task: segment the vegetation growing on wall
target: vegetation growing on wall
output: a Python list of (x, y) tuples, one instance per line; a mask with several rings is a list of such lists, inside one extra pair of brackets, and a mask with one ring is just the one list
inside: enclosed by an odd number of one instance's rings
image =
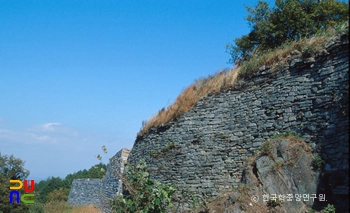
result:
[(217, 93), (223, 90), (233, 88), (239, 88), (241, 84), (244, 84), (244, 78), (248, 77), (258, 71), (259, 67), (263, 66), (282, 67), (290, 57), (292, 51), (297, 50), (297, 56), (308, 58), (324, 48), (324, 46), (333, 35), (341, 33), (348, 33), (348, 15), (349, 17), (348, 3), (331, 0), (320, 1), (312, 0), (275, 0), (275, 8), (270, 8), (266, 2), (260, 0), (254, 9), (247, 7), (249, 14), (246, 19), (251, 28), (250, 33), (234, 40), (234, 44), (228, 44), (227, 49), (231, 56), (231, 62), (236, 62), (236, 67), (230, 70), (224, 70), (206, 78), (201, 78), (186, 88), (177, 98), (173, 104), (166, 109), (164, 108), (146, 122), (143, 122), (142, 128), (138, 135), (145, 134), (152, 127), (157, 127), (177, 118), (185, 112), (193, 108), (195, 104), (201, 97), (206, 96), (211, 93)]
[(332, 0), (319, 1), (315, 0), (276, 0), (274, 8), (270, 8), (267, 2), (259, 0), (255, 8), (246, 7), (249, 14), (246, 18), (251, 29), (250, 33), (234, 40), (234, 43), (227, 45), (228, 52), (230, 53), (232, 63), (237, 62), (238, 64), (243, 61), (247, 60), (252, 57), (258, 57), (262, 53), (278, 47), (287, 42), (304, 38), (310, 38), (320, 31), (344, 21), (348, 20), (348, 3)]
[(112, 202), (113, 208), (116, 212), (125, 213), (165, 213), (167, 208), (172, 208), (171, 200), (176, 188), (172, 186), (168, 186), (158, 181), (152, 180), (150, 177), (147, 166), (144, 160), (142, 160), (133, 168), (127, 165), (125, 168), (125, 172), (122, 178), (124, 187), (124, 196), (119, 196), (114, 200)]
[(170, 141), (169, 140), (167, 145), (168, 146), (166, 146), (160, 150), (152, 151), (150, 151), (150, 156), (151, 156), (156, 159), (158, 159), (158, 158), (166, 156), (167, 154), (173, 150), (178, 151), (176, 152), (180, 152), (181, 151), (181, 147), (179, 146), (173, 145), (175, 144)]

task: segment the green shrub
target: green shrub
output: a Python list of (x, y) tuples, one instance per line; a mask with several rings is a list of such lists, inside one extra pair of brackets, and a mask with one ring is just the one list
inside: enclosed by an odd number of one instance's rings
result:
[(36, 202), (30, 206), (29, 213), (44, 213), (44, 206), (43, 204), (39, 202)]
[(315, 213), (315, 210), (311, 208), (307, 210), (307, 213)]
[(170, 151), (175, 149), (178, 150), (182, 147), (178, 146), (175, 146), (174, 143), (173, 143), (169, 140), (166, 146), (160, 150), (155, 151), (151, 150), (150, 152), (150, 156), (156, 159), (161, 158), (159, 157), (163, 157), (169, 153)]
[(112, 203), (113, 208), (116, 212), (125, 213), (165, 213), (167, 208), (171, 208), (172, 206), (171, 199), (176, 190), (173, 186), (168, 186), (158, 181), (152, 180), (148, 171), (146, 163), (143, 159), (133, 168), (127, 165), (125, 168), (125, 176), (121, 178), (125, 187), (124, 192), (124, 196), (118, 196)]
[(320, 156), (316, 154), (313, 158), (311, 163), (314, 168), (318, 170), (322, 169), (322, 168), (325, 163), (325, 162)]
[(282, 203), (278, 200), (272, 200), (270, 199), (267, 203), (267, 205), (271, 207), (275, 207), (281, 204)]
[(336, 211), (336, 210), (334, 206), (334, 205), (329, 204), (321, 211), (324, 213), (335, 213)]
[[(234, 40), (233, 44), (227, 44), (227, 51), (231, 56), (230, 62), (234, 63), (238, 61), (245, 61), (253, 57), (258, 57), (265, 52), (283, 45), (287, 41), (296, 40), (300, 40), (304, 38), (309, 38), (315, 35), (320, 31), (324, 32), (328, 28), (347, 20), (349, 15), (348, 3), (336, 0), (318, 1), (284, 0), (276, 0), (272, 9), (266, 1), (259, 0), (254, 8), (246, 7), (248, 14), (246, 18), (251, 29), (250, 33)], [(306, 51), (306, 56), (313, 51), (310, 49)]]

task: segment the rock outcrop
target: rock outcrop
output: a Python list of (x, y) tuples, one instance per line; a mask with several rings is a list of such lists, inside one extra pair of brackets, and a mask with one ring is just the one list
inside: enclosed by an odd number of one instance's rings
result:
[(288, 139), (279, 139), (266, 141), (264, 145), (263, 153), (256, 156), (253, 162), (244, 170), (243, 181), (249, 189), (252, 195), (255, 195), (259, 203), (263, 204), (266, 203), (277, 206), (281, 206), (281, 212), (299, 212), (304, 209), (305, 212), (308, 208), (319, 208), (323, 206), (319, 204), (319, 197), (329, 193), (325, 190), (320, 190), (320, 169), (312, 165), (315, 158), (312, 154), (312, 149), (302, 140), (295, 138)]

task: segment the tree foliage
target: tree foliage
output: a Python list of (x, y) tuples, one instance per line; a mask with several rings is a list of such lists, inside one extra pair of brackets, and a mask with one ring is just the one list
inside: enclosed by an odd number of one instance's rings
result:
[[(24, 168), (24, 161), (18, 158), (15, 158), (12, 154), (11, 156), (5, 155), (0, 155), (0, 212), (19, 213), (28, 212), (29, 206), (23, 203), (17, 204), (9, 204), (10, 186), (10, 180), (19, 180), (23, 181), (29, 175), (29, 171)], [(23, 187), (20, 191), (21, 196), (24, 192)]]
[(47, 202), (58, 201), (67, 201), (69, 193), (69, 189), (65, 188), (66, 189), (60, 188), (58, 189), (57, 189), (49, 193), (46, 198)]
[(113, 208), (116, 212), (125, 213), (166, 213), (166, 208), (170, 208), (172, 206), (171, 201), (172, 197), (175, 192), (175, 188), (172, 186), (168, 186), (158, 181), (152, 180), (150, 177), (147, 166), (144, 160), (142, 160), (133, 168), (126, 165), (125, 172), (125, 177), (121, 179), (123, 179), (123, 183), (125, 187), (124, 196), (119, 196), (112, 202)]
[(11, 180), (24, 180), (29, 175), (29, 171), (25, 169), (24, 168), (24, 161), (18, 158), (15, 158), (12, 154), (11, 156), (5, 155), (1, 155), (1, 152), (0, 154), (0, 173)]
[(70, 187), (70, 186), (67, 185), (64, 180), (63, 180), (59, 177), (51, 177), (46, 180), (43, 180), (38, 183), (35, 185), (36, 199), (38, 202), (45, 203), (48, 201), (47, 198), (47, 196), (57, 190)]
[(246, 7), (248, 14), (246, 18), (251, 29), (250, 33), (234, 40), (234, 44), (227, 44), (227, 50), (231, 56), (230, 62), (234, 63), (238, 63), (243, 60), (246, 60), (252, 56), (258, 56), (260, 52), (267, 51), (280, 46), (287, 41), (296, 40), (313, 36), (319, 31), (343, 21), (348, 20), (349, 11), (348, 8), (348, 3), (342, 2), (335, 0), (275, 0), (275, 6), (271, 9), (266, 1), (259, 0), (254, 8)]

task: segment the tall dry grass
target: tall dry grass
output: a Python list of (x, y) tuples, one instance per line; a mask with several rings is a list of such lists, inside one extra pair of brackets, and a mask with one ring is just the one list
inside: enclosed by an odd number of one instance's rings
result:
[(43, 211), (46, 213), (62, 213), (71, 212), (69, 211), (73, 208), (66, 203), (68, 202), (62, 201), (53, 201), (46, 203), (43, 207)]
[(101, 211), (97, 208), (92, 205), (90, 205), (86, 206), (74, 207), (72, 212), (70, 213), (102, 213), (102, 211)]
[(202, 97), (206, 96), (211, 92), (218, 93), (224, 89), (233, 88), (240, 78), (242, 79), (250, 76), (257, 72), (260, 67), (264, 65), (271, 67), (273, 71), (277, 70), (276, 68), (284, 66), (288, 61), (290, 54), (293, 50), (298, 50), (302, 54), (298, 56), (309, 57), (314, 56), (319, 51), (323, 49), (325, 44), (335, 35), (341, 33), (348, 33), (348, 22), (346, 22), (329, 28), (325, 31), (323, 31), (310, 38), (304, 38), (297, 41), (288, 41), (280, 47), (266, 52), (260, 53), (258, 57), (253, 57), (249, 60), (245, 61), (238, 67), (232, 69), (217, 73), (213, 76), (206, 78), (202, 78), (196, 81), (184, 90), (177, 98), (173, 104), (166, 109), (162, 109), (155, 115), (150, 118), (143, 126), (138, 135), (144, 135), (150, 128), (159, 126), (177, 118), (182, 114), (193, 108), (196, 102)]
[(29, 212), (38, 213), (36, 212), (53, 213), (102, 213), (100, 210), (92, 205), (80, 206), (73, 206), (69, 205), (66, 201), (50, 201), (50, 202), (43, 204), (35, 204), (38, 206), (34, 209), (30, 209), (32, 210)]
[(161, 125), (175, 119), (182, 114), (187, 111), (193, 108), (196, 102), (202, 97), (207, 95), (212, 92), (217, 93), (221, 91), (222, 89), (232, 87), (234, 84), (238, 76), (240, 68), (234, 68), (236, 69), (226, 70), (222, 72), (218, 72), (216, 75), (206, 78), (202, 78), (196, 81), (184, 90), (177, 98), (174, 103), (167, 108), (160, 110), (157, 114), (150, 118), (139, 133), (142, 134), (152, 127)]

